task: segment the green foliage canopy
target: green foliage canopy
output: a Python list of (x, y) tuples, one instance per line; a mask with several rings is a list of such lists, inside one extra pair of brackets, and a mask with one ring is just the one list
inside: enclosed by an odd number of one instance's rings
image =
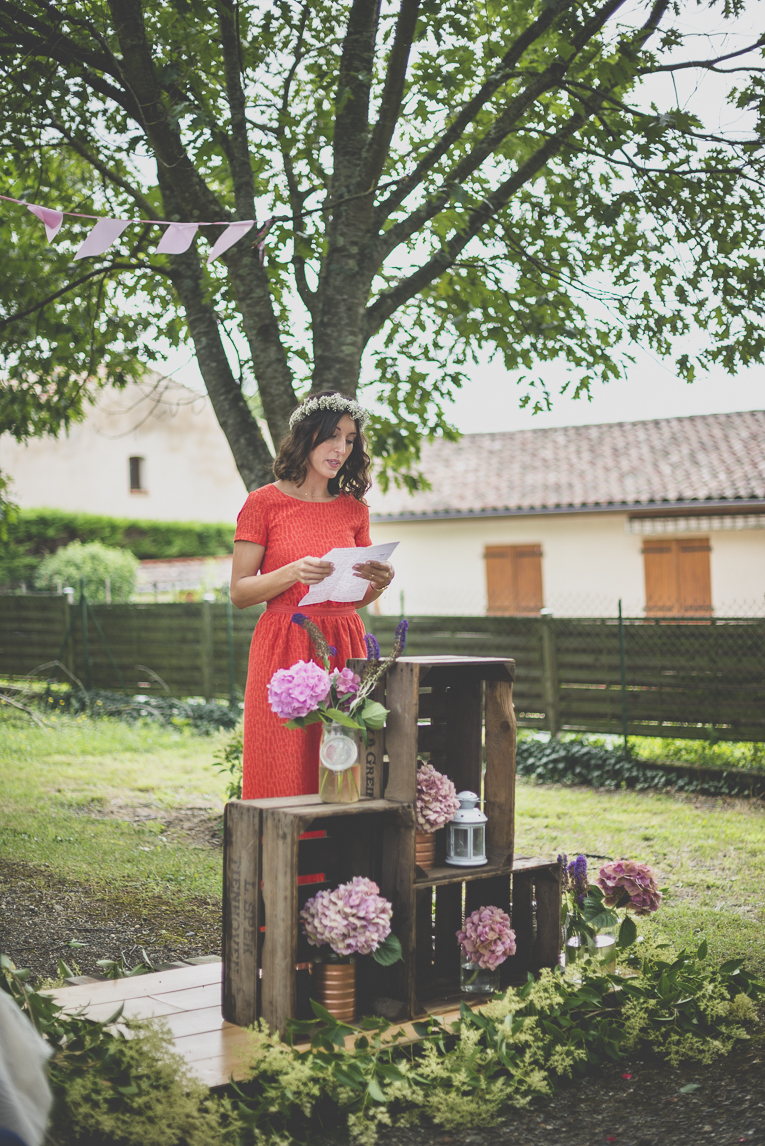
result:
[(35, 585), (39, 588), (55, 588), (58, 581), (78, 589), (82, 580), (89, 601), (106, 601), (106, 583), (108, 578), (111, 601), (117, 602), (128, 601), (135, 589), (138, 565), (137, 559), (127, 550), (108, 547), (97, 541), (85, 543), (76, 540), (42, 560), (35, 575)]
[[(763, 108), (762, 39), (727, 54), (698, 56), (691, 0), (657, 0), (647, 9), (618, 0), (543, 0), (465, 4), (463, 0), (309, 0), (200, 4), (193, 0), (64, 0), (55, 6), (0, 0), (2, 145), (18, 197), (76, 210), (193, 222), (275, 216), (265, 266), (245, 240), (207, 269), (198, 248), (218, 237), (210, 227), (184, 256), (156, 255), (157, 228), (131, 226), (105, 257), (72, 267), (68, 261), (82, 234), (68, 224), (49, 253), (32, 218), (3, 215), (22, 298), (0, 287), (0, 351), (6, 362), (5, 424), (20, 436), (76, 416), (83, 385), (121, 379), (155, 351), (159, 334), (177, 343), (188, 331), (215, 410), (248, 487), (269, 480), (270, 458), (245, 394), (256, 383), (271, 436), (279, 441), (298, 393), (331, 385), (355, 393), (361, 376), (377, 387), (387, 411), (373, 425), (375, 451), (395, 467), (412, 463), (421, 434), (450, 433), (445, 404), (478, 355), (494, 356), (525, 385), (524, 401), (549, 402), (537, 364), (558, 362), (578, 394), (624, 375), (632, 339), (667, 357), (677, 339), (695, 327), (706, 331), (707, 343), (695, 357), (680, 353), (674, 367), (690, 382), (698, 368), (719, 362), (728, 372), (763, 359), (763, 150), (755, 113), (735, 132), (711, 131), (679, 100), (652, 105), (642, 85), (658, 75), (736, 71), (736, 103), (744, 114)], [(238, 373), (226, 356), (225, 331), (237, 331)], [(720, 19), (740, 14), (744, 0), (726, 0)]]

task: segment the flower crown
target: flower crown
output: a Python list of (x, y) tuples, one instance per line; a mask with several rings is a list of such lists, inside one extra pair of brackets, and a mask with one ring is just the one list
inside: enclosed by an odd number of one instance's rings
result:
[(291, 431), (296, 424), (318, 410), (331, 410), (340, 413), (345, 413), (358, 422), (362, 431), (371, 418), (369, 412), (357, 402), (338, 394), (305, 399), (292, 414), (289, 421), (289, 427)]

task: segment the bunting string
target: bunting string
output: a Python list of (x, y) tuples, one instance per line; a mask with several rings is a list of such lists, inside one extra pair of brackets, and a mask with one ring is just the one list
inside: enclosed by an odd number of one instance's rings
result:
[[(248, 233), (257, 223), (255, 219), (247, 220), (189, 223), (150, 219), (118, 218), (64, 211), (26, 202), (0, 193), (0, 199), (24, 206), (44, 224), (47, 240), (49, 244), (57, 237), (65, 216), (96, 220), (94, 225), (74, 255), (74, 260), (103, 255), (131, 223), (166, 227), (155, 251), (161, 254), (182, 254), (190, 248), (199, 227), (222, 226), (226, 228), (212, 246), (207, 258), (208, 266)], [(275, 220), (271, 218), (259, 228), (256, 235), (258, 252), (262, 262), (266, 234)]]

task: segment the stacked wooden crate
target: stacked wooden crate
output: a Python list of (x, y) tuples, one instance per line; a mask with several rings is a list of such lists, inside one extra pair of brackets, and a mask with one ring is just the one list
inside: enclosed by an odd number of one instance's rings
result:
[[(255, 801), (231, 801), (225, 811), (223, 1016), (241, 1026), (262, 1017), (273, 1027), (284, 1032), (287, 1017), (309, 1014), (311, 950), (300, 932), (298, 914), (305, 900), (319, 889), (361, 875), (374, 879), (393, 904), (393, 931), (402, 942), (403, 962), (383, 969), (369, 959), (360, 960), (359, 1011), (364, 1014), (382, 1008), (397, 1018), (414, 1017), (459, 995), (459, 950), (455, 936), (467, 911), (492, 904), (511, 912), (518, 943), (517, 953), (502, 966), (503, 983), (523, 980), (528, 972), (557, 964), (560, 951), (560, 870), (552, 857), (514, 857), (515, 723), (512, 701), (514, 662), (497, 658), (401, 657), (387, 674), (385, 702), (390, 712), (385, 732), (370, 745), (362, 772), (367, 796), (354, 805), (323, 805), (317, 796)], [(415, 812), (417, 760), (427, 759), (453, 780), (458, 791), (471, 790), (484, 797), (488, 864), (459, 869), (444, 863), (445, 831), (438, 832), (436, 867), (427, 872), (415, 867)]]

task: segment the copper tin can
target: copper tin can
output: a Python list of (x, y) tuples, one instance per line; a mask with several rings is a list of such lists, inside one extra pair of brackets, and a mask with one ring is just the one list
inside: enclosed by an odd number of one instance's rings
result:
[(356, 1009), (356, 967), (354, 962), (329, 962), (327, 963), (314, 963), (312, 967), (313, 986), (312, 991), (316, 1000), (337, 1019), (343, 1021), (354, 1021)]
[(436, 846), (435, 833), (429, 833), (418, 831), (416, 833), (416, 864), (425, 871), (432, 869), (435, 865), (435, 858)]

